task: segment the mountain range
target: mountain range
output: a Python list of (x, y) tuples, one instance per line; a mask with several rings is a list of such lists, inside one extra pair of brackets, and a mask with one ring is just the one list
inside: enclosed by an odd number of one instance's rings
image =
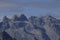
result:
[(40, 17), (34, 16), (32, 16), (28, 18), (23, 14), (19, 14), (21, 15), (15, 15), (11, 18), (9, 18), (6, 16), (5, 15), (0, 23), (0, 32), (6, 31), (4, 32), (6, 32), (13, 38), (15, 38), (15, 40), (60, 40), (60, 20), (56, 18), (52, 17), (54, 16), (49, 15)]

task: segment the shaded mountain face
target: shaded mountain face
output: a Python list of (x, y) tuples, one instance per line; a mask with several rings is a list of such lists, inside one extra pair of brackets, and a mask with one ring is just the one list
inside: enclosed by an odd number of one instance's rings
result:
[(27, 17), (23, 14), (19, 15), (14, 15), (13, 18), (14, 21), (28, 21)]
[(20, 15), (14, 15), (10, 20), (9, 18), (5, 16), (2, 21), (1, 23), (0, 21), (0, 31), (4, 31), (8, 33), (11, 37), (16, 39), (17, 40), (60, 40), (60, 30), (59, 32), (60, 28), (60, 20), (53, 17), (49, 15), (47, 16), (43, 16), (39, 18), (40, 17), (32, 16), (28, 18), (23, 14)]

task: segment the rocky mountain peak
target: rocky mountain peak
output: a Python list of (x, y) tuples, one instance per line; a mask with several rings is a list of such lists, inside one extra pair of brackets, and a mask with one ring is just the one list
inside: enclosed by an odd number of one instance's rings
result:
[(10, 20), (7, 16), (4, 16), (3, 18), (3, 22), (6, 22)]
[(23, 14), (21, 14), (19, 18), (20, 21), (28, 21), (27, 17)]
[(14, 15), (13, 20), (18, 21), (28, 21), (27, 17), (23, 14), (19, 14), (21, 15)]
[(58, 20), (57, 19), (50, 15), (47, 15), (42, 17), (45, 22), (50, 22)]

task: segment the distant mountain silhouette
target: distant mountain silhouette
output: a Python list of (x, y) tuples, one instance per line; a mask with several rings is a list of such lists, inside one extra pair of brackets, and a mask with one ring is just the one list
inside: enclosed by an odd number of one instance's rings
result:
[[(5, 16), (4, 16), (2, 21), (0, 23), (0, 31), (4, 32), (2, 31), (4, 31), (8, 33), (11, 37), (16, 39), (17, 40), (60, 40), (60, 20), (51, 16), (51, 15), (44, 16), (40, 17), (32, 16), (28, 18), (23, 14), (19, 15), (15, 15), (11, 18), (9, 18)], [(5, 36), (7, 36), (6, 34)]]

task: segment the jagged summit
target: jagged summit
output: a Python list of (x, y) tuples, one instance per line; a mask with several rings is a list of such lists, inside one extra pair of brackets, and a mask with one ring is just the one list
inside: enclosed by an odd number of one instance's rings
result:
[(39, 18), (35, 16), (31, 16), (30, 18), (29, 16), (29, 21), (33, 24), (37, 24), (35, 23), (39, 22)]
[(9, 21), (10, 19), (6, 16), (4, 16), (2, 21), (5, 22)]
[(23, 14), (21, 14), (19, 18), (20, 21), (28, 21), (27, 17)]
[(17, 21), (18, 20), (18, 16), (16, 15), (14, 15), (12, 19), (12, 20)]
[(51, 19), (57, 19), (55, 18), (54, 17), (50, 15), (45, 15), (47, 16), (43, 16), (42, 18)]
[(18, 21), (28, 21), (27, 17), (23, 14), (19, 14), (21, 15), (15, 15), (13, 16), (13, 20)]
[(30, 23), (31, 21), (35, 21), (35, 19), (39, 18), (35, 16), (33, 16), (29, 17), (29, 19)]
[(36, 16), (33, 16), (29, 17), (33, 19), (34, 18), (38, 18)]
[(46, 22), (57, 22), (55, 21), (59, 20), (54, 17), (50, 15), (48, 15), (40, 17)]

